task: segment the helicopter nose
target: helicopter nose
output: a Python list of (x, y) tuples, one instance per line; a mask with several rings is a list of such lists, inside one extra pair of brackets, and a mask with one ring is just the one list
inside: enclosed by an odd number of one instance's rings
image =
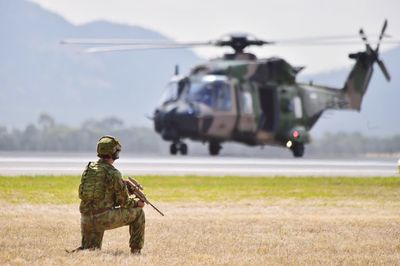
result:
[(156, 109), (154, 113), (154, 124), (156, 132), (160, 133), (167, 127), (171, 127), (172, 122), (176, 111), (176, 108), (169, 109), (171, 108), (165, 109), (166, 108), (162, 109)]
[(169, 140), (175, 140), (184, 137), (188, 137), (193, 134), (196, 134), (198, 130), (198, 119), (196, 116), (196, 112), (194, 107), (189, 105), (183, 106), (177, 106), (177, 107), (162, 111), (163, 110), (156, 110), (154, 116), (155, 128), (157, 132), (161, 133), (164, 139)]

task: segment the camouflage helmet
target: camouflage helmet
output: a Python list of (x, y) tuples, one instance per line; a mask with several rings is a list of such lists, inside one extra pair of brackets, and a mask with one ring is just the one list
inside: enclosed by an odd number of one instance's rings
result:
[(119, 141), (114, 137), (113, 136), (105, 135), (100, 138), (97, 144), (97, 151), (98, 155), (107, 155), (111, 156), (120, 151), (121, 149), (121, 145)]

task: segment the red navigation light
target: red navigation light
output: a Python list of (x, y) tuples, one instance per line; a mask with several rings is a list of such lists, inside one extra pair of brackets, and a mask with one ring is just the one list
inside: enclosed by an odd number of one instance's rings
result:
[(300, 135), (299, 131), (296, 130), (292, 132), (293, 137), (297, 139)]

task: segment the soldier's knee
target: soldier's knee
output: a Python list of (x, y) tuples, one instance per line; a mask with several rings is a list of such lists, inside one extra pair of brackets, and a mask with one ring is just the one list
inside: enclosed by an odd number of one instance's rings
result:
[(142, 208), (130, 208), (129, 211), (129, 224), (144, 224), (145, 220), (145, 214)]

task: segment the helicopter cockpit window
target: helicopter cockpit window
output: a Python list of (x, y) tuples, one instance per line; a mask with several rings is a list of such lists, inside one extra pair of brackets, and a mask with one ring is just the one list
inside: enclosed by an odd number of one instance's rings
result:
[(220, 111), (227, 111), (231, 110), (232, 105), (230, 88), (229, 84), (223, 81), (215, 81), (211, 82), (195, 82), (191, 83), (187, 96), (187, 100), (192, 101), (201, 102), (212, 108), (214, 108)]
[(215, 82), (214, 84), (216, 88), (216, 109), (220, 111), (230, 111), (232, 106), (231, 99), (231, 92), (230, 87), (227, 83), (223, 82)]
[(172, 82), (168, 83), (161, 97), (160, 102), (162, 104), (168, 102), (177, 100), (179, 95), (178, 92), (178, 82)]
[(213, 106), (213, 88), (212, 83), (208, 83), (196, 82), (195, 83), (191, 83), (190, 86), (187, 96), (187, 100), (191, 101), (200, 102), (205, 104), (211, 107)]

